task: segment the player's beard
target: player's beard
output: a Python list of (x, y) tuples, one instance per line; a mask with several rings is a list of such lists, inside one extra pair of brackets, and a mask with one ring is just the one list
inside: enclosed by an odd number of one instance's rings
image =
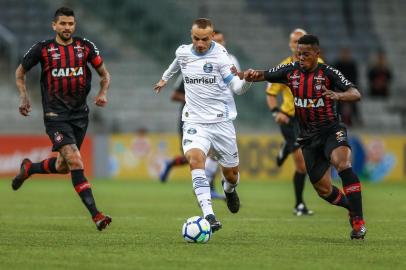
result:
[(62, 40), (66, 42), (67, 41), (71, 40), (72, 36), (72, 33), (70, 32), (66, 33), (68, 32), (61, 32), (63, 33), (58, 33), (58, 35)]

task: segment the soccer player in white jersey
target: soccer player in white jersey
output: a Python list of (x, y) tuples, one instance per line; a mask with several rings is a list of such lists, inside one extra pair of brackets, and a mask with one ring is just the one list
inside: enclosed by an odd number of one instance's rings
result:
[(213, 41), (213, 26), (210, 20), (201, 17), (193, 22), (191, 32), (192, 44), (180, 46), (176, 51), (176, 57), (154, 88), (157, 93), (164, 87), (172, 76), (181, 70), (185, 86), (185, 95), (186, 103), (181, 117), (184, 122), (182, 147), (190, 166), (194, 191), (205, 218), (210, 222), (213, 233), (223, 226), (215, 217), (212, 206), (209, 183), (205, 174), (205, 162), (208, 151), (212, 147), (215, 152), (222, 169), (223, 177), (223, 188), (226, 196), (227, 206), (232, 213), (239, 212), (240, 202), (236, 190), (239, 180), (239, 160), (235, 130), (232, 122), (236, 117), (237, 113), (232, 92), (239, 94), (246, 92), (251, 85), (233, 74), (231, 70), (233, 66), (226, 50), (223, 46)]

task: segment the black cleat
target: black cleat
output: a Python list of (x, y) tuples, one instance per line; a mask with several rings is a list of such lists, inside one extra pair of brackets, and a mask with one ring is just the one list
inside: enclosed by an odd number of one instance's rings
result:
[(30, 177), (29, 170), (32, 164), (31, 160), (27, 158), (23, 160), (20, 167), (20, 171), (18, 175), (12, 180), (12, 188), (13, 190), (17, 190), (23, 185), (24, 181)]
[(93, 220), (95, 223), (98, 230), (101, 231), (105, 229), (112, 221), (112, 218), (110, 216), (106, 215), (102, 214), (104, 213), (99, 212), (93, 219)]
[(314, 212), (312, 210), (308, 209), (304, 203), (300, 203), (294, 208), (293, 213), (294, 215), (299, 216), (303, 216), (307, 215), (310, 216), (314, 214)]
[(367, 229), (366, 229), (364, 220), (360, 217), (356, 217), (352, 218), (352, 227), (353, 229), (350, 234), (350, 238), (353, 239), (359, 239), (363, 240), (367, 232)]
[[(235, 187), (233, 191), (234, 192), (229, 193), (224, 191), (224, 192), (226, 199), (227, 206), (231, 213), (236, 213), (239, 211), (240, 207), (240, 202), (239, 197), (237, 193)], [(222, 182), (222, 186), (224, 186), (224, 179)]]
[(165, 162), (162, 169), (161, 170), (159, 177), (161, 182), (162, 183), (168, 182), (167, 181), (168, 177), (170, 172), (172, 168), (172, 166), (169, 161), (165, 161)]
[(278, 167), (282, 166), (284, 162), (290, 153), (288, 150), (288, 148), (286, 142), (283, 142), (281, 145), (280, 149), (276, 158), (276, 163)]
[(221, 229), (222, 228), (222, 224), (219, 222), (213, 214), (210, 214), (206, 216), (205, 219), (210, 223), (211, 229), (213, 233)]

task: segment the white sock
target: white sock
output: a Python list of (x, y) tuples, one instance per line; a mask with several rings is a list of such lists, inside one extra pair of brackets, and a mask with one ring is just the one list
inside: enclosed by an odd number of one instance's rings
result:
[(206, 177), (210, 184), (214, 180), (216, 172), (217, 172), (218, 164), (215, 160), (207, 156), (205, 166), (205, 171)]
[(230, 193), (234, 191), (235, 187), (237, 187), (239, 183), (240, 178), (240, 174), (238, 172), (237, 180), (238, 181), (234, 184), (229, 183), (225, 177), (223, 177), (224, 182), (223, 187), (224, 191), (228, 193)]
[(214, 214), (212, 207), (210, 190), (210, 186), (208, 180), (206, 179), (205, 170), (201, 169), (195, 169), (191, 171), (192, 175), (192, 179), (194, 191), (198, 201), (203, 213), (204, 218), (205, 217), (210, 214)]

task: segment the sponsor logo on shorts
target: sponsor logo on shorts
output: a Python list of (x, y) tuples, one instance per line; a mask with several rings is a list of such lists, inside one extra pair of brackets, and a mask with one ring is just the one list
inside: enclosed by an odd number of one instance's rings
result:
[(183, 145), (185, 146), (193, 142), (191, 141), (193, 140), (186, 139), (183, 140)]
[(63, 138), (64, 138), (62, 134), (59, 132), (55, 132), (54, 135), (54, 141), (58, 143), (62, 142)]
[(341, 142), (346, 141), (346, 137), (344, 131), (340, 131), (336, 132), (336, 138), (337, 142)]
[(192, 135), (197, 133), (197, 130), (193, 128), (189, 128), (187, 131), (187, 133)]

